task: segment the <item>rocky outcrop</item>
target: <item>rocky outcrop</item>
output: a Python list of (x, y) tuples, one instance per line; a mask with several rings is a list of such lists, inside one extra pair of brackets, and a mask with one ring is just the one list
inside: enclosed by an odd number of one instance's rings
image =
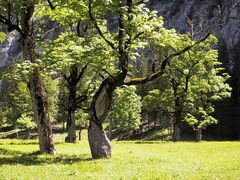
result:
[(22, 54), (19, 41), (20, 39), (20, 38), (19, 34), (15, 31), (9, 33), (6, 38), (2, 44), (0, 44), (0, 67), (5, 67), (12, 63), (12, 61), (16, 59), (20, 59), (22, 55)]

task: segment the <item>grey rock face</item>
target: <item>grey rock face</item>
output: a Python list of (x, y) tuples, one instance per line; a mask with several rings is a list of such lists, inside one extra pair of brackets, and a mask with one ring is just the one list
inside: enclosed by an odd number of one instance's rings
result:
[(210, 28), (215, 27), (213, 30), (213, 34), (216, 35), (219, 40), (219, 47), (224, 46), (226, 47), (229, 53), (225, 67), (231, 72), (233, 72), (236, 64), (236, 56), (232, 56), (230, 53), (236, 46), (240, 45), (240, 0), (181, 0), (173, 0), (169, 1), (165, 0), (153, 0), (151, 4), (151, 8), (157, 11), (159, 15), (163, 16), (165, 19), (165, 26), (168, 28), (175, 28), (178, 32), (182, 33), (188, 32), (193, 33), (196, 39), (200, 37), (210, 29)]
[(19, 40), (19, 35), (16, 31), (12, 31), (14, 32), (9, 33), (6, 38), (2, 44), (0, 44), (0, 67), (3, 67), (8, 65), (12, 63), (12, 61), (16, 59), (20, 59), (22, 54)]

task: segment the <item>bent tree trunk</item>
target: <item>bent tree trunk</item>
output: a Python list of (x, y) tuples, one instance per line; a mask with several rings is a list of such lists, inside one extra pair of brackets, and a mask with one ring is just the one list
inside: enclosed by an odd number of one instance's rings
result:
[(93, 100), (91, 105), (90, 118), (90, 122), (88, 130), (88, 135), (89, 143), (93, 159), (94, 158), (107, 158), (111, 157), (111, 147), (110, 142), (108, 138), (103, 129), (102, 124), (106, 118), (110, 110), (111, 106), (113, 93), (116, 88), (116, 84), (109, 82), (110, 78), (103, 81), (99, 89), (95, 95), (94, 94)]
[[(49, 115), (48, 103), (48, 99), (46, 94), (44, 88), (42, 80), (40, 76), (40, 72), (38, 67), (34, 67), (33, 72), (29, 76), (29, 81), (28, 86), (30, 93), (34, 111), (35, 119), (37, 126), (39, 139), (40, 153), (48, 153), (55, 154), (56, 152), (54, 145), (52, 132), (52, 128)], [(31, 3), (24, 8), (21, 17), (21, 25), (23, 33), (21, 36), (22, 45), (23, 53), (23, 59), (28, 60), (32, 63), (36, 62), (35, 48), (34, 33), (32, 18), (34, 10), (34, 3)]]

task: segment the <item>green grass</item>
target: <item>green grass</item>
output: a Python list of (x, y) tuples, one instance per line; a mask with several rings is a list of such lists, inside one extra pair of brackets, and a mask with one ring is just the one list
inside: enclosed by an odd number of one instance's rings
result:
[(75, 144), (66, 144), (60, 141), (57, 142), (56, 147), (58, 151), (58, 155), (53, 156), (47, 155), (35, 155), (32, 153), (38, 150), (38, 145), (36, 140), (0, 140), (0, 179), (80, 179), (195, 179), (222, 179), (227, 180), (236, 179), (240, 179), (240, 142), (203, 142), (199, 143), (191, 142), (182, 142), (178, 143), (155, 141), (137, 141), (113, 142), (113, 154), (111, 159), (104, 159), (92, 160), (88, 144), (86, 140)]

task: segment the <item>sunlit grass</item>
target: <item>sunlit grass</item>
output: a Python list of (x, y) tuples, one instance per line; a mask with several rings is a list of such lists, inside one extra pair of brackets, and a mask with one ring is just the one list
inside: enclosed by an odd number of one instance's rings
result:
[(35, 155), (32, 153), (38, 150), (38, 145), (36, 140), (0, 140), (0, 179), (195, 179), (240, 179), (240, 142), (203, 142), (199, 143), (191, 142), (184, 142), (178, 143), (155, 141), (135, 141), (113, 142), (113, 154), (111, 159), (106, 159), (92, 160), (88, 144), (86, 140), (75, 144), (66, 144), (59, 140), (56, 145), (59, 154), (54, 156), (46, 155)]

